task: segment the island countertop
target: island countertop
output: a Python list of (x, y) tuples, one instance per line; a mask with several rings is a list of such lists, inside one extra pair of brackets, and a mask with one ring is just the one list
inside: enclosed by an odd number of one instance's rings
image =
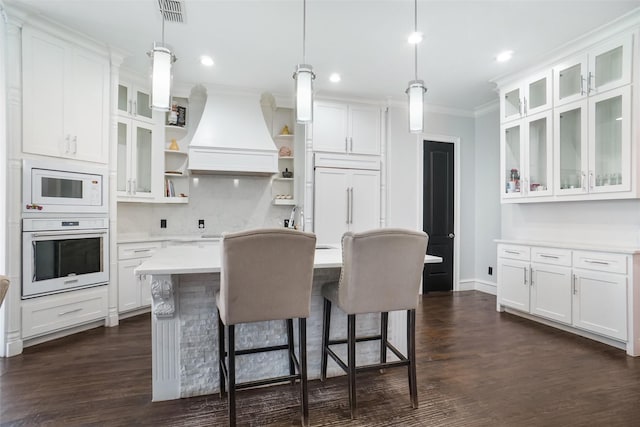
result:
[[(220, 273), (220, 245), (201, 246), (193, 245), (184, 245), (186, 246), (170, 247), (160, 249), (150, 258), (135, 269), (136, 274), (162, 275), (173, 274), (208, 273)], [(315, 250), (314, 268), (318, 269), (329, 268), (338, 268), (342, 266), (342, 252), (340, 247), (322, 247)], [(443, 258), (425, 254), (425, 263), (441, 263)]]

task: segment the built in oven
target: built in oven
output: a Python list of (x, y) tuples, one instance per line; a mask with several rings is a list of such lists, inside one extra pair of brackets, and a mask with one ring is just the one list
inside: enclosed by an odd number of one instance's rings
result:
[(87, 287), (105, 285), (109, 282), (109, 246), (108, 217), (100, 218), (23, 218), (23, 277), (22, 298), (24, 299)]

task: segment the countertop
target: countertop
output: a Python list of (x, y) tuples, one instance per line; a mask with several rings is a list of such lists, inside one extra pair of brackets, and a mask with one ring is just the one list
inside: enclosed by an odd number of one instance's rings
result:
[[(184, 245), (179, 247), (169, 247), (160, 249), (151, 257), (135, 269), (135, 274), (147, 274), (154, 275), (204, 273), (213, 273), (220, 272), (220, 248), (217, 244), (203, 247)], [(314, 268), (318, 269), (329, 268), (338, 268), (342, 266), (342, 253), (341, 248), (323, 248), (316, 249), (314, 264)], [(442, 263), (442, 258), (425, 254), (425, 263)]]
[(500, 244), (519, 245), (554, 248), (564, 249), (583, 250), (603, 252), (621, 253), (633, 255), (634, 254), (640, 254), (640, 248), (636, 247), (622, 246), (613, 246), (595, 243), (565, 242), (542, 241), (530, 240), (504, 239), (496, 239), (493, 241)]
[(117, 244), (165, 241), (182, 242), (213, 241), (217, 241), (221, 239), (221, 234), (209, 234), (205, 233), (201, 234), (181, 235), (151, 235), (140, 233), (128, 233), (126, 234), (119, 234), (117, 237)]

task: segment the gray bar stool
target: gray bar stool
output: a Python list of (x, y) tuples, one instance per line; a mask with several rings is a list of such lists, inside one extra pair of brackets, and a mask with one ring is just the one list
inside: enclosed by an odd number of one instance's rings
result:
[[(220, 397), (225, 396), (225, 382), (228, 382), (228, 403), (229, 425), (236, 426), (235, 390), (277, 383), (300, 381), (301, 416), (303, 425), (308, 425), (308, 409), (306, 343), (306, 318), (309, 318), (316, 238), (314, 234), (278, 228), (254, 230), (223, 235), (221, 246), (221, 265), (220, 290), (216, 296), (218, 312), (220, 377)], [(285, 350), (289, 353), (289, 375), (241, 383), (236, 383), (235, 360), (236, 355)], [(235, 324), (287, 319), (287, 344), (236, 350), (235, 345)], [(293, 318), (298, 318), (299, 334), (299, 361), (294, 352)], [(227, 339), (225, 352), (225, 334)]]
[[(357, 418), (356, 389), (356, 373), (361, 371), (407, 366), (411, 401), (414, 408), (418, 408), (415, 356), (415, 314), (428, 240), (427, 233), (410, 230), (388, 228), (356, 233), (348, 232), (343, 235), (342, 242), (343, 263), (339, 283), (330, 283), (323, 286), (322, 293), (324, 298), (321, 370), (321, 380), (326, 380), (328, 355), (348, 374), (351, 418)], [(404, 355), (387, 341), (388, 311), (407, 310), (407, 356)], [(363, 366), (356, 366), (356, 342), (368, 341), (380, 340), (380, 363)], [(379, 335), (360, 337), (356, 337), (356, 315), (362, 313), (381, 313), (381, 329)], [(347, 339), (329, 340), (332, 303), (336, 305), (347, 314)], [(338, 344), (347, 344), (347, 363), (340, 359), (330, 346)], [(387, 362), (387, 349), (396, 355), (400, 360)]]

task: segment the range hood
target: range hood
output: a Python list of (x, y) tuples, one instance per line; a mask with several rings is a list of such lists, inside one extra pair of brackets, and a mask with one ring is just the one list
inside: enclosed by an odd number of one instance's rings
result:
[(266, 125), (260, 102), (260, 95), (251, 93), (230, 93), (209, 90), (202, 115), (189, 147), (189, 168), (192, 173), (213, 173), (267, 175), (277, 173), (278, 156), (276, 147)]

